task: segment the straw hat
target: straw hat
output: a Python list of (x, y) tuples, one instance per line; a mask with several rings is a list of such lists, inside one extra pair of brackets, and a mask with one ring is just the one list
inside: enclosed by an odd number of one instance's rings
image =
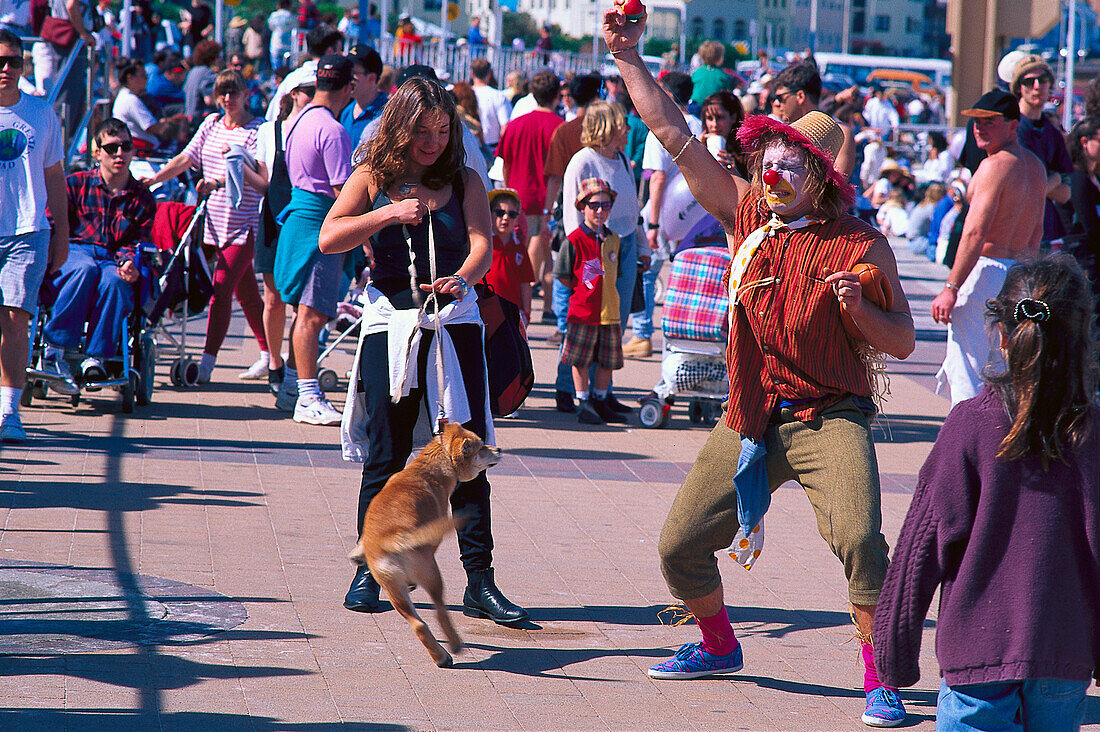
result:
[(1011, 93), (1016, 96), (1020, 96), (1020, 91), (1021, 81), (1027, 74), (1038, 71), (1043, 73), (1050, 77), (1053, 82), (1054, 75), (1050, 66), (1042, 57), (1035, 54), (1028, 54), (1017, 62), (1013, 70), (1010, 88)]

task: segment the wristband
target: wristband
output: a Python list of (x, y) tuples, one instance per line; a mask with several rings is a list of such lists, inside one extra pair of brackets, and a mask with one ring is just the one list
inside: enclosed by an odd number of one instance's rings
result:
[(945, 282), (945, 288), (949, 289), (953, 291), (958, 292), (960, 288), (959, 286), (949, 281)]
[(458, 281), (462, 289), (463, 295), (467, 293), (469, 289), (469, 285), (467, 281), (460, 275), (456, 273), (451, 276), (454, 279)]
[(652, 222), (647, 224), (647, 229), (650, 230), (658, 230), (661, 226), (657, 223), (652, 223)]
[(637, 45), (630, 46), (613, 51), (609, 51), (611, 55), (615, 56), (626, 51), (637, 48)]

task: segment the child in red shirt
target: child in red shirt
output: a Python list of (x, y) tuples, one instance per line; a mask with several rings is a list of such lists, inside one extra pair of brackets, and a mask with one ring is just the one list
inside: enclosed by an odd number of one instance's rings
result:
[[(581, 182), (575, 206), (583, 212), (583, 223), (567, 236), (558, 253), (553, 270), (554, 276), (571, 289), (567, 330), (560, 360), (572, 366), (574, 385), (579, 403), (578, 420), (587, 424), (626, 423), (626, 417), (613, 411), (606, 400), (612, 372), (623, 367), (622, 336), (616, 280), (621, 270), (619, 255), (620, 238), (605, 227), (616, 194), (605, 180), (591, 177)], [(589, 396), (589, 367), (594, 361), (596, 367)]]
[(520, 226), (523, 217), (518, 193), (511, 189), (497, 189), (488, 192), (489, 204), (493, 218), (493, 254), (492, 263), (483, 281), (490, 285), (497, 295), (518, 305), (526, 328), (530, 320), (532, 292), (532, 283), (536, 280)]

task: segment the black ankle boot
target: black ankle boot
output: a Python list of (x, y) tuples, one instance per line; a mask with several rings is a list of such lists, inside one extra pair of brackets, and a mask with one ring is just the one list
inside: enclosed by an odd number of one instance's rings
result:
[(510, 625), (528, 620), (528, 612), (508, 600), (495, 584), (493, 568), (491, 568), (486, 570), (468, 572), (468, 581), (463, 600), (463, 614), (472, 617), (486, 618), (502, 625)]
[(624, 424), (628, 422), (627, 418), (622, 414), (615, 412), (608, 403), (607, 399), (601, 399), (594, 397), (590, 397), (589, 404), (596, 414), (607, 423), (612, 424)]
[(382, 612), (388, 608), (379, 600), (380, 586), (371, 575), (368, 568), (365, 564), (358, 567), (357, 571), (344, 600), (344, 607), (353, 611), (367, 613), (375, 613)]

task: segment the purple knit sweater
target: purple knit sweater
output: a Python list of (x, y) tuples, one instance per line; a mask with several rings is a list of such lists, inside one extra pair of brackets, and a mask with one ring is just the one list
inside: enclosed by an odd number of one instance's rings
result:
[(918, 479), (918, 484), (887, 573), (874, 622), (875, 659), (881, 680), (889, 686), (910, 686), (919, 680), (918, 660), (924, 620), (936, 588), (942, 585), (936, 637), (936, 654), (947, 685), (979, 684), (1046, 677), (1082, 681), (1100, 672), (1100, 408), (1093, 406), (1093, 428), (1085, 445), (1067, 463), (1051, 462), (1045, 471), (1037, 456), (1009, 462), (994, 457), (1011, 424), (1000, 399), (988, 387), (975, 398), (958, 404), (949, 414)]

